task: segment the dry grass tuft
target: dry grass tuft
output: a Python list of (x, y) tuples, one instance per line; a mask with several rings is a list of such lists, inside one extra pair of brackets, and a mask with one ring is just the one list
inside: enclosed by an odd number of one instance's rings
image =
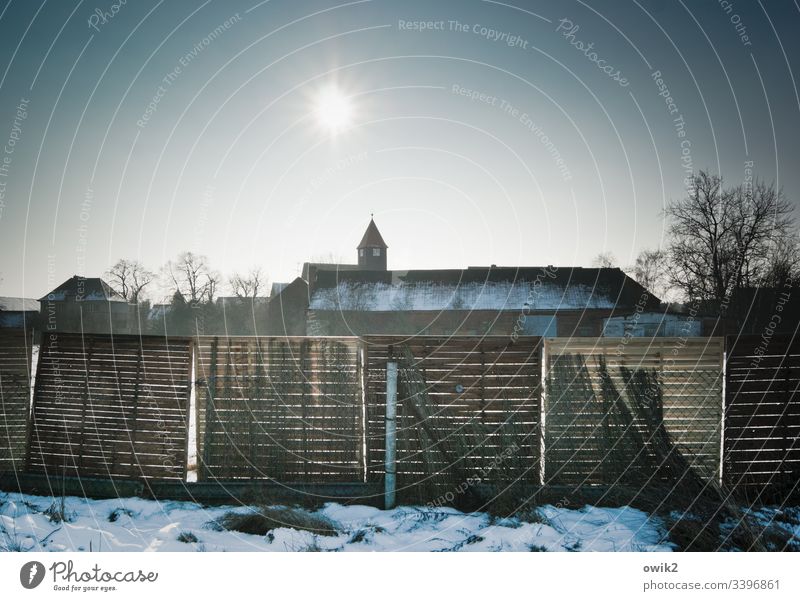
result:
[(313, 514), (300, 508), (276, 507), (262, 507), (246, 513), (228, 512), (215, 522), (220, 529), (264, 536), (275, 528), (288, 528), (307, 531), (317, 534), (329, 536), (338, 534), (337, 525), (331, 520), (322, 516)]
[(196, 535), (189, 531), (182, 531), (177, 538), (178, 541), (184, 543), (197, 543), (198, 539)]

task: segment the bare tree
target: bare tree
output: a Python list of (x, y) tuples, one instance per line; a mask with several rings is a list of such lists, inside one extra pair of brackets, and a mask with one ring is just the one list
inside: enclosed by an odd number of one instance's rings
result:
[(156, 276), (154, 273), (148, 270), (139, 262), (135, 260), (119, 259), (106, 273), (112, 285), (128, 302), (136, 304), (141, 300), (145, 288), (153, 282)]
[(204, 294), (205, 300), (210, 303), (216, 298), (217, 292), (222, 279), (221, 275), (217, 271), (211, 270), (206, 274), (206, 282)]
[(196, 254), (191, 252), (183, 252), (178, 256), (177, 260), (168, 262), (165, 268), (165, 276), (169, 280), (173, 293), (178, 292), (189, 304), (196, 304), (203, 301), (212, 302), (215, 296), (220, 280), (219, 275), (210, 269), (207, 258), (203, 255)]
[(599, 253), (594, 259), (591, 266), (601, 268), (612, 268), (617, 266), (617, 260), (613, 253), (607, 251)]
[(320, 253), (312, 256), (309, 262), (311, 263), (326, 264), (342, 264), (347, 262), (341, 254), (336, 253), (332, 252), (326, 253)]
[(252, 268), (245, 276), (235, 272), (229, 281), (233, 294), (241, 299), (252, 299), (256, 298), (266, 285), (267, 281), (260, 268)]
[(669, 270), (667, 262), (668, 257), (666, 252), (662, 250), (657, 250), (643, 249), (637, 256), (635, 264), (627, 270), (630, 275), (645, 288), (651, 292), (660, 299), (665, 300), (669, 293)]
[(766, 285), (771, 266), (780, 252), (796, 233), (791, 205), (774, 186), (757, 181), (749, 188), (742, 186), (724, 189), (721, 178), (702, 171), (693, 177), (692, 186), (686, 198), (672, 203), (665, 211), (671, 221), (669, 230), (671, 238), (669, 249), (672, 283), (690, 299), (716, 300), (721, 301), (726, 298), (738, 287)]
[(791, 286), (800, 283), (800, 245), (796, 237), (791, 237), (777, 242), (770, 257), (764, 278), (763, 285), (777, 288), (781, 288), (787, 285)]

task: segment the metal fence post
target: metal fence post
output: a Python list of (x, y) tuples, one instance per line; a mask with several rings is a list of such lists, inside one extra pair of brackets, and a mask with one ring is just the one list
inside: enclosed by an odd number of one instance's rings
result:
[(387, 361), (386, 386), (385, 436), (385, 486), (384, 501), (385, 509), (390, 509), (394, 507), (396, 494), (396, 414), (397, 392), (398, 365), (396, 361)]
[(546, 430), (547, 406), (546, 408), (548, 390), (547, 386), (548, 370), (548, 353), (549, 347), (547, 338), (542, 338), (540, 361), (539, 414), (539, 484), (544, 485), (546, 481)]

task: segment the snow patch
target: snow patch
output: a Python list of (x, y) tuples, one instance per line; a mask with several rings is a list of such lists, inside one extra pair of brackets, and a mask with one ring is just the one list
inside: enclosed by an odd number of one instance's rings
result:
[(329, 503), (315, 513), (338, 524), (339, 531), (334, 537), (288, 528), (275, 528), (264, 536), (221, 530), (214, 523), (227, 513), (255, 511), (254, 507), (232, 506), (208, 507), (188, 502), (162, 502), (137, 498), (98, 500), (67, 497), (65, 503), (70, 520), (54, 524), (44, 512), (53, 502), (54, 498), (14, 493), (0, 493), (0, 549), (37, 551), (335, 551), (670, 551), (673, 545), (665, 543), (662, 526), (643, 512), (629, 507), (566, 509), (547, 505), (539, 508), (528, 522), (517, 518), (498, 519), (485, 513), (464, 513), (451, 508), (407, 506), (384, 510), (358, 505), (351, 506)]
[(402, 282), (395, 284), (380, 282), (352, 282), (344, 281), (331, 288), (319, 288), (314, 291), (309, 308), (313, 310), (346, 311), (375, 311), (506, 310), (522, 310), (524, 306), (530, 311), (586, 309), (609, 309), (615, 307), (615, 300), (597, 288), (581, 284), (570, 284), (566, 288), (548, 283), (536, 283), (523, 281), (509, 282), (468, 282), (456, 284), (425, 282)]

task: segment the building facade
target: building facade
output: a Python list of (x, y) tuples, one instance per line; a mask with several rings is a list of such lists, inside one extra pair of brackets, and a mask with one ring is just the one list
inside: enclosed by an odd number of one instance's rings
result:
[(661, 301), (618, 268), (543, 267), (470, 267), (466, 269), (426, 270), (388, 270), (388, 246), (372, 218), (357, 248), (358, 265), (308, 263), (304, 267), (302, 276), (283, 289), (270, 305), (269, 332), (311, 336), (416, 335), (602, 336), (606, 320), (643, 312), (658, 313)]

